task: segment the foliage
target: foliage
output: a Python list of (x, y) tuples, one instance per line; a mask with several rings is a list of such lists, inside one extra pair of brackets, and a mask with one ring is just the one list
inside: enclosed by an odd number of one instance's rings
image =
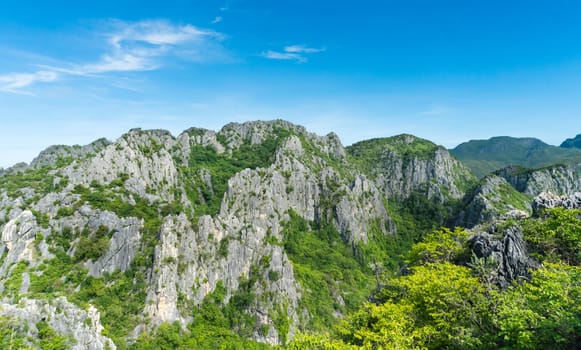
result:
[(109, 230), (106, 226), (101, 225), (95, 232), (95, 233), (89, 236), (85, 235), (82, 235), (77, 245), (75, 253), (75, 260), (78, 261), (92, 260), (95, 261), (108, 250), (110, 243), (110, 239), (113, 232)]
[(367, 304), (343, 323), (339, 329), (339, 337), (347, 343), (369, 348), (383, 347), (388, 348), (453, 348), (462, 349), (485, 348), (489, 345), (487, 335), (487, 322), (488, 300), (478, 279), (472, 276), (469, 269), (446, 262), (415, 267), (411, 275), (405, 276), (392, 280), (381, 292), (381, 298), (386, 301), (380, 305)]
[(52, 327), (45, 321), (39, 321), (36, 325), (38, 332), (39, 345), (41, 349), (46, 350), (61, 350), (70, 347), (70, 341), (65, 337), (56, 333)]
[(140, 335), (136, 343), (129, 348), (134, 350), (183, 349), (200, 350), (213, 349), (246, 350), (264, 350), (272, 348), (267, 345), (245, 339), (230, 330), (226, 328), (203, 324), (191, 324), (184, 331), (178, 323), (162, 323), (152, 336), (145, 333)]
[(17, 297), (22, 284), (23, 279), (22, 274), (27, 270), (28, 262), (21, 261), (12, 269), (11, 273), (10, 278), (5, 281), (4, 286), (4, 294), (9, 294), (9, 295)]
[(145, 304), (146, 292), (145, 294), (146, 287), (144, 277), (142, 273), (138, 273), (134, 267), (125, 272), (117, 271), (112, 274), (105, 274), (103, 278), (86, 277), (80, 284), (80, 291), (71, 295), (70, 300), (82, 306), (86, 306), (90, 303), (97, 307), (100, 312), (101, 317), (101, 321), (107, 332), (107, 335), (113, 339), (118, 346), (123, 346), (125, 336), (136, 327), (139, 321), (139, 316), (143, 310)]
[(61, 181), (55, 183), (55, 177), (54, 173), (56, 168), (58, 168), (60, 164), (56, 164), (55, 166), (46, 166), (38, 168), (29, 168), (23, 171), (18, 171), (10, 173), (4, 174), (0, 177), (0, 189), (5, 190), (9, 197), (15, 198), (22, 195), (21, 189), (30, 188), (34, 190), (37, 195), (44, 195), (53, 192), (61, 191), (67, 183)]
[(322, 223), (312, 231), (309, 223), (295, 213), (290, 211), (290, 220), (286, 223), (283, 231), (284, 239), (284, 247), (293, 265), (294, 272), (303, 289), (301, 303), (309, 312), (309, 329), (324, 330), (336, 322), (334, 314), (338, 312), (342, 313), (355, 310), (368, 295), (373, 285), (373, 278), (370, 271), (360, 264), (354, 256), (352, 247), (344, 242), (335, 228), (329, 223)]
[(422, 241), (414, 245), (409, 252), (408, 261), (411, 265), (442, 262), (453, 262), (466, 259), (469, 253), (466, 246), (467, 240), (470, 234), (466, 230), (457, 227), (453, 231), (447, 228), (443, 228), (435, 230), (425, 236)]
[(536, 253), (537, 257), (544, 258), (550, 261), (557, 261), (561, 260), (572, 265), (579, 265), (581, 262), (581, 210), (572, 210), (561, 208), (556, 208), (545, 211), (540, 218), (530, 219), (523, 224), (524, 238), (530, 244), (530, 248)]
[(349, 345), (339, 340), (330, 339), (329, 334), (325, 333), (314, 333), (310, 334), (304, 333), (300, 333), (284, 348), (291, 350), (351, 350), (360, 349), (360, 347), (353, 345)]
[(531, 282), (515, 285), (506, 292), (501, 294), (497, 312), (494, 316), (499, 329), (500, 342), (504, 347), (514, 349), (572, 349), (579, 345), (579, 334), (581, 334), (581, 269), (576, 266), (568, 266), (561, 264), (547, 264), (546, 267), (541, 268), (534, 272)]
[(403, 134), (391, 137), (371, 139), (359, 142), (347, 147), (347, 151), (353, 158), (357, 162), (369, 169), (376, 165), (375, 161), (380, 157), (384, 155), (386, 151), (394, 152), (399, 156), (406, 159), (416, 158), (427, 159), (431, 157), (439, 147), (427, 140), (416, 137), (412, 135)]
[[(581, 271), (579, 266), (566, 265), (574, 260), (562, 258), (558, 264), (545, 262), (545, 266), (534, 271), (530, 281), (521, 281), (504, 291), (487, 282), (486, 274), (490, 273), (485, 262), (472, 260), (470, 268), (453, 264), (453, 262), (465, 262), (467, 232), (461, 229), (439, 229), (425, 236), (423, 240), (412, 247), (409, 262), (414, 265), (406, 274), (392, 278), (373, 296), (377, 304), (366, 303), (356, 312), (348, 316), (332, 334), (315, 336), (304, 335), (297, 338), (297, 348), (324, 348), (341, 349), (345, 346), (355, 346), (367, 349), (426, 349), (488, 349), (492, 348), (515, 349), (572, 349), (577, 347), (581, 330)], [(554, 246), (557, 238), (562, 246), (572, 248), (579, 234), (578, 212), (559, 209), (539, 218), (527, 220), (523, 225), (529, 230), (536, 230), (533, 237), (538, 244)], [(570, 256), (571, 252), (559, 255), (547, 250), (547, 255), (540, 255), (546, 259), (557, 256)]]
[(28, 326), (25, 323), (21, 322), (16, 319), (4, 316), (0, 316), (0, 348), (9, 350), (14, 349), (18, 349), (25, 350), (34, 349), (33, 345), (33, 339), (26, 336)]

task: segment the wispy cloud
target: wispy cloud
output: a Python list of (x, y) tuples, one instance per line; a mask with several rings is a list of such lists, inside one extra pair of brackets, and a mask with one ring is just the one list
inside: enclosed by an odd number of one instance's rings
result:
[(67, 65), (55, 66), (40, 66), (41, 70), (33, 73), (13, 73), (5, 75), (0, 75), (0, 91), (16, 93), (27, 93), (22, 89), (39, 82), (53, 82), (63, 75), (71, 75), (89, 77), (107, 73), (147, 71), (159, 69), (164, 66), (164, 59), (176, 57), (199, 62), (204, 61), (204, 57), (211, 59), (225, 56), (223, 46), (219, 43), (225, 38), (223, 34), (212, 30), (199, 28), (189, 24), (183, 25), (176, 25), (166, 20), (150, 20), (135, 22), (128, 22), (117, 20), (111, 20), (102, 23), (100, 36), (105, 38), (108, 49), (97, 61), (82, 63), (71, 62)]
[(286, 46), (282, 52), (269, 50), (261, 54), (261, 56), (269, 59), (282, 60), (292, 60), (296, 61), (300, 63), (304, 63), (308, 61), (307, 55), (310, 54), (322, 52), (326, 50), (325, 48), (315, 48), (307, 47), (303, 45), (289, 45), (291, 46)]
[(216, 16), (211, 22), (212, 24), (216, 24), (222, 22), (223, 18), (220, 16)]
[(33, 73), (13, 73), (5, 75), (0, 75), (0, 91), (15, 93), (26, 94), (32, 94), (23, 90), (21, 90), (37, 82), (51, 82), (55, 81), (59, 78), (59, 74), (53, 71), (41, 70)]
[(302, 56), (302, 55), (294, 53), (282, 52), (278, 52), (269, 50), (263, 53), (262, 52), (262, 56), (269, 59), (282, 60), (295, 60), (301, 63), (307, 62), (307, 58)]
[(326, 50), (325, 48), (312, 48), (306, 47), (302, 45), (293, 45), (289, 46), (286, 46), (284, 49), (285, 52), (292, 53), (315, 53), (322, 52)]

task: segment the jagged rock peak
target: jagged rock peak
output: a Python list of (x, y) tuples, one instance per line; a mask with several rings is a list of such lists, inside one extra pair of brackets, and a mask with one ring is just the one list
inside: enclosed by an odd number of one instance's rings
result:
[(513, 217), (513, 216), (520, 217), (528, 215), (531, 211), (530, 202), (530, 198), (519, 192), (515, 189), (502, 177), (490, 174), (484, 177), (474, 189), (468, 193), (464, 199), (464, 209), (455, 224), (466, 227), (472, 227), (490, 220)]
[(63, 158), (70, 157), (76, 159), (96, 154), (112, 143), (104, 138), (100, 138), (85, 146), (75, 145), (71, 146), (63, 145), (53, 145), (40, 152), (40, 154), (31, 162), (30, 167), (35, 168), (55, 164), (59, 158)]
[(469, 240), (469, 246), (476, 258), (485, 260), (493, 269), (488, 277), (490, 281), (504, 288), (508, 287), (514, 280), (530, 278), (531, 269), (538, 267), (538, 263), (529, 257), (527, 250), (526, 244), (523, 238), (523, 234), (517, 227), (511, 227), (501, 232), (495, 232), (497, 228), (493, 225), (487, 232), (479, 232), (473, 235)]
[(535, 169), (529, 169), (519, 166), (510, 166), (496, 171), (495, 174), (506, 179), (518, 191), (530, 196), (536, 196), (544, 192), (549, 192), (560, 195), (570, 194), (576, 192), (581, 191), (581, 165), (568, 165), (557, 164), (551, 166)]
[(576, 192), (572, 194), (566, 195), (558, 195), (548, 192), (543, 192), (533, 199), (533, 208), (535, 213), (540, 213), (542, 210), (560, 207), (570, 209), (581, 209), (581, 192)]
[(378, 187), (382, 189), (387, 197), (407, 198), (416, 190), (426, 194), (431, 198), (435, 197), (445, 201), (450, 198), (461, 198), (465, 192), (475, 180), (467, 168), (458, 161), (444, 148), (424, 139), (407, 134), (403, 134), (386, 138), (379, 138), (358, 142), (348, 147), (347, 150), (353, 159), (368, 176), (376, 181)]

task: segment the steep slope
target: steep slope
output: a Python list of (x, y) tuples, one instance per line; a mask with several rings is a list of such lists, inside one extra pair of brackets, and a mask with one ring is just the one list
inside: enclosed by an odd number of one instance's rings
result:
[[(173, 322), (194, 327), (208, 325), (243, 337), (274, 344), (283, 342), (300, 329), (326, 329), (337, 317), (357, 307), (367, 296), (375, 282), (369, 263), (387, 261), (390, 239), (396, 229), (386, 207), (382, 192), (350, 163), (337, 137), (333, 134), (322, 137), (307, 132), (304, 128), (282, 121), (228, 124), (218, 132), (193, 128), (176, 137), (163, 130), (132, 130), (112, 144), (101, 143), (102, 150), (95, 152), (72, 152), (56, 146), (43, 152), (34, 165), (18, 172), (12, 171), (0, 177), (0, 228), (2, 232), (0, 274), (0, 292), (5, 305), (15, 305), (23, 297), (38, 308), (60, 297), (65, 297), (72, 314), (94, 307), (98, 317), (90, 334), (63, 327), (51, 308), (46, 309), (48, 326), (62, 336), (75, 338), (76, 344), (85, 344), (105, 331), (108, 337), (98, 341), (100, 345), (114, 343), (122, 348), (152, 329)], [(38, 320), (30, 319), (29, 336), (37, 336)], [(24, 312), (13, 312), (8, 316), (22, 319)]]
[(561, 195), (570, 194), (581, 191), (581, 164), (568, 166), (562, 165), (555, 165), (537, 169), (528, 169), (520, 167), (509, 167), (498, 170), (495, 174), (505, 179), (517, 190), (529, 196), (536, 196), (543, 192), (550, 192), (554, 194)]
[(568, 149), (549, 145), (537, 139), (531, 138), (517, 138), (502, 136), (504, 137), (494, 137), (487, 140), (472, 140), (461, 144), (449, 151), (471, 169), (474, 174), (480, 178), (493, 171), (512, 165), (516, 165), (531, 168), (537, 168), (552, 165), (557, 163), (574, 164), (581, 162), (581, 150), (577, 149)]
[(457, 225), (470, 228), (483, 223), (502, 218), (519, 217), (528, 217), (531, 213), (531, 198), (519, 192), (507, 182), (504, 178), (494, 175), (486, 175), (479, 183), (464, 199), (463, 209), (456, 221)]
[[(542, 195), (535, 200), (535, 207), (579, 206), (579, 167), (556, 166), (537, 170), (506, 168), (479, 181), (443, 147), (410, 135), (362, 141), (344, 149), (335, 133), (320, 137), (297, 125), (280, 120), (226, 125), (218, 132), (193, 127), (176, 136), (164, 130), (132, 129), (113, 143), (100, 139), (87, 146), (53, 146), (42, 152), (31, 165), (21, 164), (0, 175), (0, 336), (18, 347), (89, 349), (215, 348), (265, 349), (268, 344), (286, 344), (301, 332), (325, 332), (382, 292), (385, 276), (407, 275), (410, 254), (432, 260), (416, 247), (437, 247), (433, 255), (456, 256), (461, 265), (473, 264), (462, 245), (452, 253), (445, 251), (457, 245), (460, 236), (466, 246), (468, 237), (462, 230), (432, 230), (441, 226), (490, 224), (490, 220), (528, 217), (533, 196), (544, 190), (568, 196)], [(476, 234), (470, 247), (480, 260), (491, 256), (502, 261), (480, 261), (481, 267), (497, 269), (498, 284), (509, 285), (513, 279), (527, 277), (530, 264), (521, 232), (504, 227), (510, 220), (484, 226), (489, 232)], [(440, 284), (437, 273), (457, 273), (457, 267), (440, 266), (421, 282), (420, 294), (426, 285)], [(567, 257), (576, 246), (567, 247)], [(504, 230), (501, 238), (496, 228)]]
[(581, 134), (579, 134), (572, 138), (566, 139), (560, 146), (560, 147), (565, 148), (581, 148)]
[(462, 164), (452, 157), (446, 149), (431, 142), (411, 135), (404, 134), (393, 137), (363, 141), (348, 147), (347, 151), (353, 160), (378, 186), (384, 193), (387, 198), (395, 198), (403, 200), (410, 197), (414, 192), (421, 192), (429, 198), (436, 198), (441, 202), (461, 198), (474, 181), (468, 170)]

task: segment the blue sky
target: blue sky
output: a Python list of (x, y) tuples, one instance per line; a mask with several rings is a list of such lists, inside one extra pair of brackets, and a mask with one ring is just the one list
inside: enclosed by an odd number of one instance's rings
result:
[(113, 140), (132, 127), (168, 129), (176, 134), (191, 126), (218, 129), (227, 122), (284, 118), (323, 135), (334, 130), (346, 145), (369, 138), (411, 133), (449, 147), (470, 139), (481, 139), (497, 135), (532, 136), (554, 145), (581, 132), (581, 3), (574, 1), (305, 1), (184, 1), (51, 1), (3, 0), (0, 15), (0, 166), (6, 167), (20, 161), (29, 162), (39, 151), (52, 144), (85, 144), (102, 136)]

